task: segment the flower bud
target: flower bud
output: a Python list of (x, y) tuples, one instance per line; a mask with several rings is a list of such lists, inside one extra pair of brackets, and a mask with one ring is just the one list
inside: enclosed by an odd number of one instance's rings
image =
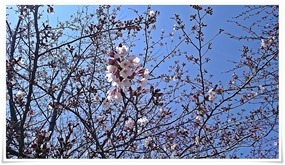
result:
[(110, 57), (114, 57), (116, 53), (114, 51), (110, 51), (109, 54)]
[(111, 65), (115, 65), (116, 64), (116, 60), (114, 59), (109, 59), (108, 64)]

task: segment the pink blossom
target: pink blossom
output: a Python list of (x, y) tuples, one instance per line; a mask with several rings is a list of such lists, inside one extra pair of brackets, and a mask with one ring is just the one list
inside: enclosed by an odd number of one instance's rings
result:
[(133, 119), (129, 118), (128, 119), (125, 124), (125, 127), (128, 128), (132, 128), (133, 127), (135, 123)]
[(214, 101), (215, 98), (216, 100), (217, 95), (216, 97), (216, 93), (217, 92), (213, 91), (213, 88), (209, 90), (208, 93), (209, 95), (208, 100), (212, 102)]
[(132, 75), (132, 72), (128, 69), (125, 68), (120, 71), (120, 76), (124, 77), (122, 78), (127, 78), (127, 77)]
[(148, 119), (145, 117), (138, 119), (138, 124), (139, 122), (140, 126), (144, 126), (148, 123)]
[(117, 67), (113, 65), (108, 65), (107, 67), (107, 71), (110, 73), (115, 73), (117, 71)]
[(119, 90), (117, 88), (112, 90), (110, 92), (110, 90), (106, 93), (108, 94), (107, 99), (110, 101), (114, 101), (118, 102), (122, 101), (122, 96)]
[(104, 77), (106, 77), (108, 82), (112, 82), (112, 81), (116, 80), (116, 76), (112, 73), (107, 72), (106, 76)]
[(23, 97), (26, 95), (23, 91), (19, 90), (16, 95), (16, 97), (22, 98)]
[(120, 63), (121, 68), (125, 69), (129, 69), (129, 68), (131, 64), (129, 60), (126, 59)]
[(149, 10), (149, 15), (150, 17), (154, 17), (156, 15), (155, 11), (151, 10), (150, 12)]
[(110, 101), (109, 103), (108, 99), (106, 99), (102, 102), (102, 106), (105, 108), (109, 108), (110, 106)]
[(121, 87), (123, 87), (127, 88), (131, 86), (131, 84), (130, 80), (125, 78), (125, 79), (122, 80), (120, 84)]
[(137, 57), (135, 56), (131, 56), (127, 58), (130, 63), (129, 67), (130, 66), (132, 68), (133, 68), (137, 67), (140, 61), (141, 60)]
[(139, 82), (140, 82), (140, 86), (142, 87), (145, 87), (147, 84), (148, 80), (146, 78), (142, 78)]
[(128, 47), (124, 45), (120, 44), (116, 47), (116, 49), (117, 53), (122, 56), (127, 54), (128, 52)]

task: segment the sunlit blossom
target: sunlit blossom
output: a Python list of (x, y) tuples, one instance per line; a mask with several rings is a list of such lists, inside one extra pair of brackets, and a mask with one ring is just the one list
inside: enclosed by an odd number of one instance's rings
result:
[(125, 124), (125, 127), (130, 128), (132, 128), (133, 127), (135, 123), (133, 119), (129, 118), (128, 119)]
[(213, 102), (215, 98), (216, 100), (217, 95), (216, 97), (216, 93), (217, 92), (213, 91), (213, 88), (208, 91), (208, 96), (209, 94), (208, 100), (212, 102), (212, 100)]
[(6, 100), (10, 100), (10, 96), (7, 92), (6, 95)]
[(118, 54), (122, 56), (127, 54), (129, 49), (127, 46), (120, 44), (118, 44), (120, 45), (116, 47), (116, 50)]
[(115, 80), (116, 78), (117, 77), (113, 74), (108, 72), (105, 77), (106, 77), (108, 82), (111, 82)]
[(150, 12), (149, 10), (149, 15), (150, 17), (154, 17), (156, 15), (155, 11), (151, 10)]
[(149, 146), (152, 140), (149, 136), (147, 139), (146, 138), (144, 144), (147, 148)]
[(110, 107), (110, 101), (107, 100), (109, 99), (105, 99), (102, 103), (102, 106), (107, 109), (108, 108)]
[(148, 81), (146, 78), (142, 78), (140, 81), (140, 85), (141, 87), (145, 87), (147, 85)]
[(117, 88), (116, 88), (110, 92), (109, 91), (107, 92), (108, 96), (107, 99), (111, 101), (115, 101), (118, 102), (122, 101), (123, 98), (119, 89)]
[(122, 78), (127, 78), (127, 77), (132, 75), (132, 72), (128, 69), (125, 68), (120, 71), (120, 76), (124, 77)]
[(121, 81), (121, 85), (122, 87), (126, 87), (127, 88), (131, 86), (131, 83), (129, 79), (124, 79)]
[(175, 143), (171, 145), (171, 150), (175, 150), (177, 148), (177, 144)]
[(117, 71), (117, 67), (113, 65), (108, 65), (107, 67), (107, 71), (110, 73), (115, 73)]
[(178, 27), (175, 23), (173, 26), (173, 30), (176, 30), (174, 31), (178, 30)]
[(145, 69), (143, 75), (144, 78), (148, 79), (149, 77), (149, 70), (147, 69)]
[(138, 124), (139, 122), (140, 126), (144, 126), (148, 123), (148, 119), (145, 117), (138, 119)]
[(25, 96), (26, 95), (23, 91), (19, 90), (16, 95), (16, 97), (21, 98)]
[(121, 68), (125, 69), (129, 69), (129, 68), (131, 64), (129, 60), (126, 59), (120, 63)]
[(262, 93), (265, 89), (266, 88), (261, 85), (259, 85), (258, 88)]
[(196, 118), (196, 120), (201, 121), (203, 117), (201, 115), (197, 115)]
[(141, 60), (137, 57), (135, 56), (131, 56), (127, 58), (130, 63), (129, 67), (130, 66), (132, 68), (133, 68), (137, 67), (140, 61)]

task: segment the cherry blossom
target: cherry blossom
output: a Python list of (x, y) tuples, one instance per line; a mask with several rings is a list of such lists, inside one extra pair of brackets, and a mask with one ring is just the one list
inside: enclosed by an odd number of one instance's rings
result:
[(26, 95), (23, 91), (19, 90), (16, 95), (16, 97), (21, 98), (25, 96)]
[(108, 65), (107, 68), (108, 73), (115, 73), (117, 71), (117, 67), (113, 65)]
[(112, 73), (107, 73), (105, 77), (106, 77), (108, 82), (116, 81), (117, 79), (117, 77)]
[(266, 88), (261, 85), (259, 85), (258, 88), (262, 93), (265, 89)]
[(128, 69), (131, 65), (130, 61), (126, 59), (119, 64), (121, 68), (126, 69)]
[(140, 126), (144, 126), (148, 123), (148, 119), (145, 117), (138, 119), (138, 124), (139, 122)]
[(156, 15), (155, 11), (151, 10), (150, 12), (149, 10), (149, 15), (150, 17), (154, 17)]
[(142, 78), (140, 81), (140, 85), (141, 87), (145, 87), (147, 84), (148, 80), (146, 78)]
[(132, 75), (132, 72), (128, 69), (124, 68), (126, 69), (122, 69), (120, 72), (120, 76), (124, 77), (122, 78), (127, 78), (127, 77)]
[(144, 69), (143, 77), (147, 79), (149, 78), (149, 70), (148, 69)]
[(127, 55), (129, 48), (127, 46), (120, 44), (116, 47), (116, 49), (117, 53), (122, 56)]
[(133, 119), (129, 118), (128, 119), (125, 124), (125, 127), (130, 129), (131, 128), (133, 127), (135, 123)]
[(214, 101), (215, 98), (216, 100), (217, 95), (216, 97), (216, 92), (212, 89), (214, 88), (210, 89), (208, 92), (208, 96), (209, 94), (208, 100), (212, 102)]
[(7, 101), (10, 100), (10, 96), (7, 92), (6, 94), (6, 99)]
[(105, 99), (102, 103), (102, 106), (107, 109), (108, 108), (110, 107), (110, 101), (107, 100), (109, 99)]
[(196, 120), (201, 121), (203, 117), (201, 115), (197, 115), (196, 118)]
[(137, 67), (140, 61), (141, 60), (137, 57), (135, 56), (131, 56), (127, 58), (127, 59), (129, 63), (129, 67), (133, 68)]
[(122, 101), (122, 96), (120, 92), (117, 88), (114, 89), (110, 91), (110, 90), (106, 93), (108, 94), (107, 99), (110, 101), (114, 101), (118, 102)]
[(144, 144), (147, 148), (151, 143), (152, 139), (149, 137), (146, 139), (145, 140)]
[(175, 23), (173, 26), (173, 30), (176, 30), (174, 31), (178, 30), (178, 27)]
[(131, 81), (127, 79), (123, 79), (120, 84), (121, 86), (126, 88), (131, 86)]

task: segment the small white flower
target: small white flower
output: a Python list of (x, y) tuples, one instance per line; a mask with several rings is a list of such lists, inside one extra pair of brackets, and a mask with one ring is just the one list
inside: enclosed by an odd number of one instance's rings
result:
[(274, 142), (273, 145), (276, 146), (278, 145), (278, 142)]
[(258, 88), (262, 93), (265, 89), (266, 88), (261, 85), (259, 85)]
[(131, 65), (130, 61), (126, 59), (119, 64), (121, 67), (121, 68), (125, 69), (129, 69), (129, 68)]
[(195, 144), (198, 145), (200, 144), (199, 140), (200, 142), (199, 137), (200, 136), (196, 136), (195, 140)]
[(50, 131), (46, 133), (45, 136), (45, 137), (49, 137), (51, 135), (52, 131)]
[(99, 98), (96, 94), (94, 97), (94, 101), (99, 101)]
[(130, 80), (129, 80), (125, 78), (125, 79), (122, 80), (120, 84), (121, 86), (122, 87), (127, 88), (131, 86), (131, 84)]
[(208, 92), (209, 95), (208, 100), (212, 102), (212, 100), (213, 102), (215, 98), (216, 100), (217, 95), (216, 97), (216, 92), (213, 91), (213, 88), (211, 88)]
[(116, 76), (114, 74), (107, 72), (106, 76), (104, 77), (106, 77), (108, 82), (111, 82), (115, 80), (116, 78)]
[(168, 114), (168, 111), (161, 108), (159, 111), (161, 115), (165, 115)]
[(155, 11), (151, 10), (150, 12), (149, 10), (149, 15), (150, 17), (154, 17), (156, 15)]
[(129, 118), (128, 119), (125, 124), (126, 124), (127, 129), (128, 128), (132, 128), (133, 127), (135, 123), (133, 119)]
[(178, 30), (178, 27), (175, 23), (173, 26), (173, 30), (176, 30), (174, 31)]
[(147, 139), (146, 138), (144, 144), (147, 148), (148, 147), (152, 140), (149, 136)]
[(50, 110), (54, 109), (53, 108), (49, 103), (48, 108)]
[(118, 102), (122, 101), (122, 96), (119, 90), (117, 88), (111, 91), (110, 90), (106, 93), (108, 94), (107, 99), (110, 101), (114, 101)]
[(262, 48), (266, 48), (267, 46), (266, 41), (263, 39), (261, 39), (261, 45), (260, 43), (261, 47)]
[(132, 68), (133, 68), (137, 67), (140, 61), (141, 60), (137, 57), (135, 56), (131, 56), (127, 58), (129, 62), (130, 65), (128, 65)]
[(117, 71), (117, 67), (113, 65), (108, 65), (107, 67), (107, 71), (110, 73), (115, 73)]
[(139, 82), (140, 82), (140, 86), (142, 87), (145, 87), (147, 84), (148, 80), (146, 78), (142, 78)]
[(250, 98), (257, 96), (259, 94), (257, 92), (251, 91), (250, 96), (252, 97)]
[(6, 94), (6, 99), (7, 101), (10, 100), (10, 96), (7, 92)]
[(116, 92), (116, 94), (114, 96), (114, 100), (117, 102), (121, 102), (123, 98), (122, 97), (121, 93), (120, 92)]
[(109, 108), (110, 106), (110, 101), (109, 103), (108, 99), (106, 99), (102, 102), (102, 106), (105, 108)]
[(144, 126), (148, 123), (148, 119), (145, 117), (138, 119), (138, 124), (139, 122), (140, 126)]
[(172, 75), (172, 80), (175, 81), (177, 81), (178, 77), (179, 76), (175, 75), (173, 77)]
[(201, 115), (197, 115), (196, 118), (196, 120), (201, 121), (203, 117)]
[(175, 150), (177, 146), (177, 144), (175, 143), (171, 145), (171, 150)]
[(25, 63), (23, 59), (22, 58), (19, 62), (20, 65), (24, 65)]
[(16, 97), (22, 98), (23, 97), (26, 95), (23, 91), (19, 90), (16, 95)]
[(115, 78), (115, 80), (114, 78), (111, 84), (111, 85), (116, 87), (117, 86), (121, 83), (120, 82), (118, 78)]
[(116, 47), (116, 50), (118, 54), (122, 56), (127, 54), (129, 49), (127, 46), (120, 44), (118, 44), (120, 45)]
[(127, 77), (132, 75), (132, 72), (128, 69), (125, 68), (120, 71), (120, 76), (124, 77), (122, 78), (127, 78)]
[(150, 70), (146, 69), (144, 71), (143, 77), (147, 79), (149, 78), (149, 71)]

